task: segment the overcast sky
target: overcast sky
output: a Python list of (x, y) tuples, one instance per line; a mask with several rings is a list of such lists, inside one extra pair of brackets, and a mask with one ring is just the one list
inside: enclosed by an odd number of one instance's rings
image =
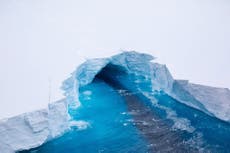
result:
[(40, 108), (45, 108), (49, 100), (49, 80), (51, 80), (51, 100), (53, 101), (62, 98), (61, 83), (76, 67), (80, 63), (86, 58), (109, 56), (122, 50), (133, 50), (150, 53), (158, 58), (157, 61), (167, 65), (174, 77), (178, 79), (187, 79), (192, 82), (214, 86), (230, 88), (230, 0), (118, 0), (52, 0), (0, 0), (0, 118), (11, 116)]

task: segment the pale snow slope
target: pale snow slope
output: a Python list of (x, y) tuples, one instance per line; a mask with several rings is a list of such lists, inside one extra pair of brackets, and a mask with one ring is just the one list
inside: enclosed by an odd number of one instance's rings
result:
[(216, 117), (223, 120), (230, 122), (230, 90), (226, 88), (219, 88), (201, 85), (190, 83), (188, 81), (184, 80), (176, 80), (174, 83), (174, 87), (173, 92), (176, 96), (179, 99), (183, 102), (194, 107), (202, 110), (202, 108), (197, 106), (198, 105), (193, 105), (193, 100), (194, 101), (198, 102), (196, 103), (201, 103), (206, 110), (204, 110), (206, 113), (211, 114)]

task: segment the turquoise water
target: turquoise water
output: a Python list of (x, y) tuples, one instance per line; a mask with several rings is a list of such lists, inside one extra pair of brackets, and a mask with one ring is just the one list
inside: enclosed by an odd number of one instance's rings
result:
[[(80, 89), (80, 93), (81, 106), (77, 110), (73, 110), (70, 112), (72, 116), (76, 120), (84, 120), (90, 124), (89, 128), (82, 130), (74, 130), (74, 129), (63, 136), (45, 144), (43, 146), (33, 149), (27, 152), (50, 153), (83, 153), (106, 152), (138, 152), (142, 153), (147, 152), (148, 148), (148, 143), (144, 140), (135, 126), (128, 123), (131, 118), (127, 113), (126, 115), (127, 109), (124, 100), (113, 88), (101, 81), (98, 80), (93, 83)], [(87, 93), (86, 95), (83, 93)]]
[(151, 80), (145, 77), (132, 74), (127, 74), (123, 69), (109, 65), (98, 74), (92, 83), (79, 89), (79, 98), (82, 105), (77, 109), (70, 109), (69, 112), (73, 120), (82, 120), (89, 123), (88, 128), (82, 130), (75, 128), (68, 132), (64, 135), (56, 139), (46, 143), (39, 147), (26, 151), (22, 151), (22, 153), (96, 153), (100, 152), (111, 153), (136, 153), (159, 152), (175, 152), (180, 153), (189, 152), (201, 152), (226, 153), (230, 152), (230, 126), (229, 124), (183, 104), (170, 97), (163, 92), (151, 92)]

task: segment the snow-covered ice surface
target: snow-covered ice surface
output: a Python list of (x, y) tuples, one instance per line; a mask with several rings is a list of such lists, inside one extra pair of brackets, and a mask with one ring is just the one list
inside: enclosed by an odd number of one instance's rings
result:
[[(72, 109), (75, 109), (80, 106), (79, 95), (79, 88), (90, 84), (98, 73), (109, 64), (116, 65), (131, 75), (140, 76), (134, 81), (137, 83), (146, 80), (146, 82), (151, 82), (147, 85), (151, 89), (152, 93), (159, 92), (163, 92), (169, 96), (186, 105), (199, 110), (211, 116), (230, 123), (230, 93), (229, 89), (211, 87), (189, 83), (187, 80), (175, 80), (170, 73), (166, 66), (153, 62), (154, 58), (150, 55), (133, 51), (129, 52), (124, 52), (109, 58), (95, 59), (88, 60), (77, 68), (77, 70), (72, 73), (70, 77), (63, 82), (62, 88), (65, 92), (66, 99), (49, 104), (48, 109), (45, 109), (27, 113), (0, 121), (0, 153), (11, 153), (16, 151), (25, 150), (37, 147), (50, 140), (62, 135), (71, 128), (76, 128), (79, 130), (83, 130), (90, 126), (86, 121), (72, 121), (68, 112)], [(190, 123), (187, 119), (181, 118), (179, 121), (174, 111), (168, 111), (168, 118), (173, 118), (175, 127), (186, 129)], [(90, 90), (82, 93), (89, 97), (91, 94)], [(190, 126), (189, 131), (193, 132), (195, 129)]]
[(66, 103), (65, 99), (57, 102), (49, 104), (49, 108), (27, 113), (7, 119), (1, 120), (0, 125), (0, 153), (11, 153), (15, 151), (18, 151), (33, 148), (41, 145), (45, 142), (56, 137), (61, 136), (64, 132), (68, 130), (69, 117)]
[[(201, 85), (190, 83), (188, 81), (184, 80), (176, 80), (174, 84), (174, 88), (173, 92), (180, 101), (186, 103), (186, 104), (199, 109), (222, 120), (230, 122), (230, 90), (226, 88), (219, 88)], [(196, 101), (196, 103), (192, 102)]]

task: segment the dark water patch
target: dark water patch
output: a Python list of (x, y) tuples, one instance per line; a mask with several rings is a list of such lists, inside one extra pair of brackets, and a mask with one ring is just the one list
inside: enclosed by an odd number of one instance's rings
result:
[(194, 135), (195, 133), (199, 133), (203, 135), (202, 136), (204, 142), (202, 145), (203, 148), (207, 148), (213, 152), (230, 152), (230, 124), (217, 118), (208, 115), (203, 112), (193, 108), (187, 106), (179, 102), (163, 93), (159, 93), (161, 94), (155, 95), (161, 105), (165, 106), (175, 111), (178, 117), (182, 117), (187, 119), (189, 120), (191, 125), (195, 128), (194, 132), (191, 134)]
[(194, 152), (198, 152), (198, 150), (194, 148), (192, 148), (185, 143), (184, 144), (184, 140), (181, 136), (184, 131), (172, 131), (170, 127), (165, 121), (152, 111), (152, 108), (145, 105), (144, 104), (137, 96), (131, 93), (127, 92), (126, 93), (124, 97), (129, 111), (130, 112), (137, 112), (132, 114), (133, 122), (134, 125), (140, 130), (142, 134), (148, 141), (150, 143), (149, 148), (149, 152), (175, 152), (179, 153)]

